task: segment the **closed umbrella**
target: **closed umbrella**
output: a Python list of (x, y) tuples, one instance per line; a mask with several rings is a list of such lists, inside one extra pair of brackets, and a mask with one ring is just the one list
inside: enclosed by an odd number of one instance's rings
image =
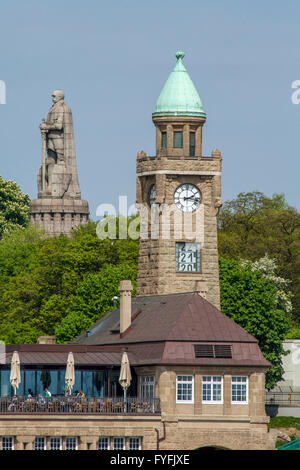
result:
[(126, 395), (127, 389), (130, 385), (132, 379), (129, 361), (128, 357), (126, 352), (124, 352), (122, 356), (121, 367), (120, 371), (119, 382), (123, 389), (124, 393), (124, 408), (126, 412)]
[(51, 375), (49, 370), (45, 369), (43, 369), (41, 373), (40, 381), (41, 381), (43, 385), (43, 389), (48, 388), (50, 388), (49, 387), (51, 383)]
[(68, 356), (66, 369), (65, 378), (65, 383), (67, 387), (67, 390), (69, 390), (71, 394), (71, 392), (75, 382), (75, 378), (74, 359), (73, 354), (71, 351)]
[(18, 388), (21, 381), (20, 362), (19, 355), (17, 351), (14, 351), (11, 362), (10, 382), (12, 386), (14, 389), (14, 394), (16, 394), (16, 389)]

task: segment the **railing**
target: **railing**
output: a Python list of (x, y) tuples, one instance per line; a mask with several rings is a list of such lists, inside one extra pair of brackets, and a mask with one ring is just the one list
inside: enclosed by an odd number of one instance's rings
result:
[(265, 400), (265, 404), (270, 405), (292, 406), (300, 406), (300, 392), (296, 392), (290, 391), (292, 392), (266, 392)]
[[(139, 158), (139, 161), (145, 161), (151, 159), (156, 159), (157, 157), (157, 155), (146, 155), (145, 157)], [(182, 159), (183, 157), (181, 156), (169, 154), (166, 153), (164, 156), (163, 154), (160, 156), (166, 157), (172, 159), (172, 158), (177, 159)], [(212, 156), (206, 156), (202, 155), (200, 158), (203, 159), (212, 161), (213, 160)], [(188, 158), (196, 160), (200, 157), (196, 156), (186, 156), (183, 158)]]
[(0, 414), (9, 414), (13, 413), (24, 414), (68, 414), (73, 413), (80, 414), (124, 414), (128, 415), (133, 414), (160, 414), (160, 400), (157, 398), (141, 399), (134, 397), (127, 397), (125, 401), (123, 397), (106, 398), (91, 398), (61, 397), (39, 398), (40, 399), (21, 397), (15, 398), (0, 398)]

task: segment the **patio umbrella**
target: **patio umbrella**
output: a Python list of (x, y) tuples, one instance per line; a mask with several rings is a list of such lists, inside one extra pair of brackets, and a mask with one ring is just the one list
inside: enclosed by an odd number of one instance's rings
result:
[(65, 382), (68, 390), (71, 392), (75, 382), (75, 378), (74, 359), (73, 354), (71, 351), (68, 356), (66, 369), (65, 378)]
[(41, 373), (40, 381), (41, 381), (43, 385), (43, 389), (48, 388), (50, 388), (49, 387), (51, 383), (51, 375), (49, 370), (45, 369), (43, 369)]
[(20, 365), (20, 361), (18, 352), (14, 351), (11, 362), (10, 382), (12, 386), (14, 389), (14, 394), (16, 394), (16, 389), (18, 388), (21, 381)]
[(127, 389), (130, 385), (132, 379), (129, 361), (128, 357), (126, 352), (124, 352), (122, 356), (121, 367), (120, 371), (119, 382), (123, 389), (124, 393), (124, 407), (126, 411), (126, 403), (125, 405), (126, 399), (126, 395)]

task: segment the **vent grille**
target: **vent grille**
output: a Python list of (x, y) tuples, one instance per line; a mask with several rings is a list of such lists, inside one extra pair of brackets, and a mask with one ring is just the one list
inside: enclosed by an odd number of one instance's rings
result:
[(196, 359), (198, 357), (214, 357), (214, 354), (213, 345), (207, 344), (197, 344), (199, 345), (194, 345), (195, 355)]
[(196, 344), (198, 345), (194, 345), (194, 348), (195, 358), (232, 358), (232, 354), (231, 345), (226, 344), (222, 345), (202, 344)]
[(215, 355), (216, 358), (232, 358), (231, 345), (214, 345)]

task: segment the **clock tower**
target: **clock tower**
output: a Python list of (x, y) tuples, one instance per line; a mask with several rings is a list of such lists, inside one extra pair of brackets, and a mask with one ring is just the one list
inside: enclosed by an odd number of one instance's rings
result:
[(221, 154), (219, 150), (213, 150), (210, 157), (202, 156), (202, 131), (206, 116), (198, 93), (182, 62), (184, 52), (176, 52), (177, 62), (162, 90), (152, 117), (156, 130), (156, 157), (147, 156), (142, 150), (137, 154), (137, 206), (141, 219), (137, 296), (192, 292), (196, 291), (219, 309), (220, 307), (217, 233), (217, 215), (221, 204)]

